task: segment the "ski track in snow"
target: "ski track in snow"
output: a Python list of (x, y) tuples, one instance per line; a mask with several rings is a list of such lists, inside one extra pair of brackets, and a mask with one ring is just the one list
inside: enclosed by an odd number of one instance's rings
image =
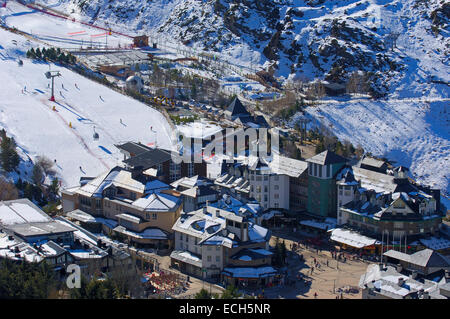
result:
[[(306, 110), (316, 124), (320, 122), (327, 126), (332, 125), (333, 132), (342, 140), (348, 138), (355, 146), (361, 144), (366, 151), (398, 161), (398, 163), (409, 167), (419, 182), (426, 183), (450, 193), (449, 185), (450, 165), (448, 86), (438, 85), (431, 85), (425, 77), (426, 74), (445, 81), (449, 79), (449, 67), (442, 58), (445, 51), (445, 41), (440, 42), (429, 32), (430, 22), (419, 14), (407, 12), (414, 9), (415, 0), (393, 1), (375, 1), (371, 0), (365, 3), (356, 3), (352, 1), (342, 1), (331, 12), (329, 6), (336, 6), (331, 1), (324, 4), (324, 8), (300, 7), (299, 1), (293, 1), (292, 5), (304, 13), (304, 17), (297, 21), (295, 32), (302, 41), (311, 30), (309, 19), (314, 20), (317, 25), (323, 27), (324, 20), (339, 17), (346, 9), (348, 17), (363, 20), (361, 14), (380, 7), (383, 19), (392, 19), (393, 23), (387, 27), (400, 31), (396, 52), (392, 54), (407, 68), (389, 81), (390, 85), (396, 89), (387, 101), (374, 101), (363, 99), (357, 99), (346, 101), (329, 99), (316, 108), (311, 107)], [(65, 41), (54, 45), (79, 46), (80, 37), (68, 39), (67, 32), (86, 30), (86, 27), (41, 15), (17, 4), (11, 3), (16, 12), (15, 16), (9, 8), (7, 22), (11, 23), (41, 36), (48, 35), (49, 25), (54, 32), (47, 41)], [(172, 11), (182, 10), (185, 3), (181, 0), (166, 1), (158, 0), (146, 5), (145, 11), (158, 11), (159, 15), (145, 16), (147, 20), (143, 22), (141, 17), (128, 15), (127, 23), (116, 18), (112, 10), (102, 10), (101, 16), (96, 18), (95, 23), (104, 26), (108, 24), (117, 30), (126, 30), (131, 33), (143, 29), (149, 31), (157, 30), (169, 17)], [(62, 99), (62, 103), (84, 118), (93, 120), (90, 124), (73, 121), (79, 130), (85, 125), (88, 132), (94, 125), (101, 136), (113, 141), (122, 140), (121, 127), (112, 128), (110, 121), (118, 121), (119, 116), (113, 118), (102, 116), (103, 109), (97, 109), (98, 95), (93, 94), (89, 102), (77, 103), (68, 100), (73, 99), (72, 93), (63, 92), (67, 99)], [(248, 44), (246, 39), (240, 43), (222, 46), (222, 58), (243, 65), (265, 62), (260, 51)], [(41, 0), (37, 2), (49, 5), (60, 11), (71, 12), (73, 8), (78, 21), (92, 22), (89, 17), (80, 15), (76, 4), (71, 0)], [(174, 43), (170, 38), (181, 28), (177, 26), (164, 35), (155, 31), (159, 38), (158, 44), (168, 47)], [(103, 159), (108, 155), (95, 145), (91, 147), (96, 155)], [(408, 33), (405, 24), (398, 23), (398, 16), (412, 17), (405, 22), (410, 25)], [(194, 4), (188, 8), (187, 15), (198, 11), (197, 2), (190, 1)], [(111, 37), (111, 43), (126, 43), (125, 39), (118, 37)], [(10, 124), (4, 113), (0, 113), (0, 124)], [(0, 49), (0, 55), (5, 63), (11, 59)], [(135, 14), (135, 3), (130, 2), (131, 15)], [(308, 68), (309, 62), (305, 65), (305, 74), (313, 76)], [(101, 6), (109, 5), (101, 0), (93, 0)], [(262, 22), (249, 19), (249, 23), (253, 25)], [(379, 36), (390, 31), (381, 28)], [(281, 63), (281, 73), (288, 68)], [(115, 149), (102, 142), (109, 150)], [(350, 19), (346, 19), (349, 24), (356, 23)], [(108, 97), (102, 92), (102, 97), (109, 101)], [(70, 118), (70, 112), (66, 112), (65, 118)], [(167, 136), (170, 129), (164, 127)], [(29, 148), (34, 144), (22, 144)], [(97, 29), (89, 34), (100, 33)], [(22, 83), (15, 89), (20, 91)], [(198, 48), (198, 44), (194, 43), (193, 48)], [(407, 57), (400, 61), (399, 56)], [(125, 121), (125, 116), (119, 115)]]
[(309, 107), (306, 111), (316, 124), (321, 123), (328, 127), (337, 135), (340, 140), (350, 140), (355, 147), (359, 144), (367, 151), (379, 156), (384, 156), (410, 168), (417, 181), (443, 190), (449, 193), (450, 159), (450, 133), (448, 101), (434, 101), (429, 103), (421, 102), (412, 103), (399, 100), (391, 101), (366, 101), (344, 103), (331, 102), (322, 104), (317, 107)]
[[(89, 80), (61, 66), (28, 60), (24, 56), (27, 50), (37, 45), (20, 36), (0, 29), (0, 77), (2, 81), (2, 90), (0, 90), (0, 127), (7, 130), (8, 135), (13, 136), (26, 159), (26, 155), (33, 159), (44, 154), (51, 160), (58, 160), (55, 168), (65, 187), (77, 185), (81, 176), (95, 176), (120, 163), (124, 155), (113, 145), (128, 141), (147, 143), (154, 142), (155, 134), (150, 132), (151, 125), (156, 130), (158, 145), (170, 149), (171, 145), (170, 127), (163, 115), (154, 109), (95, 82)], [(50, 94), (49, 81), (43, 74), (50, 69), (60, 71), (62, 76), (55, 79), (55, 103), (49, 101)], [(97, 141), (93, 140), (94, 125), (101, 138)], [(17, 58), (23, 59), (23, 66), (18, 67)], [(120, 125), (120, 119), (128, 125)], [(27, 179), (23, 170), (22, 178)], [(21, 92), (26, 86), (26, 92)], [(52, 111), (54, 105), (57, 111)], [(108, 149), (111, 154), (103, 150)], [(104, 101), (100, 101), (100, 95)], [(68, 127), (71, 122), (72, 128)]]

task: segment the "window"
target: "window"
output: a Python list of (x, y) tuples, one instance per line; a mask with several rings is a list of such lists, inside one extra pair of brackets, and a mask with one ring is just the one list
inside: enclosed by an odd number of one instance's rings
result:
[(279, 198), (279, 194), (274, 194), (274, 198), (277, 199)]
[(403, 222), (394, 222), (394, 228), (400, 229), (403, 228)]
[(183, 239), (183, 235), (184, 234), (180, 233), (180, 238), (181, 242)]
[(279, 185), (274, 185), (274, 189), (277, 190), (279, 189)]
[(157, 213), (153, 213), (152, 215), (152, 219), (155, 220), (157, 219)]
[(186, 238), (186, 242), (189, 242), (189, 235), (186, 235), (185, 240)]
[(268, 192), (268, 187), (266, 186), (264, 186), (264, 192)]
[(264, 177), (264, 181), (267, 181), (268, 180), (268, 176), (266, 174)]
[(188, 177), (192, 177), (194, 174), (194, 163), (188, 163)]
[(279, 180), (279, 176), (277, 175), (275, 175), (274, 178), (275, 181), (278, 181)]
[(317, 176), (317, 171), (318, 165), (314, 163), (313, 166), (314, 164), (314, 176)]
[(212, 261), (212, 256), (207, 256), (207, 261), (210, 262)]
[(319, 176), (321, 179), (322, 175), (322, 168), (324, 167), (320, 166), (319, 165), (318, 171), (319, 169)]
[(98, 199), (96, 201), (96, 208), (99, 209), (101, 208), (101, 201), (102, 200)]
[(216, 251), (219, 251), (220, 250), (220, 246), (216, 246)]
[(135, 200), (136, 198), (136, 193), (132, 192), (131, 192), (130, 196), (131, 200)]
[(261, 186), (257, 186), (256, 188), (256, 192), (259, 193), (261, 192)]
[(274, 203), (274, 207), (277, 208), (279, 208), (279, 203)]
[(326, 175), (327, 173), (326, 177), (331, 177), (331, 165), (327, 165), (326, 168)]
[(86, 197), (82, 196), (80, 196), (80, 203), (83, 205), (90, 206), (90, 199)]
[(212, 247), (211, 246), (207, 246), (207, 250), (210, 251), (212, 250)]
[(220, 262), (220, 256), (216, 256), (216, 262)]
[(264, 201), (267, 202), (268, 200), (268, 196), (266, 195), (264, 195)]

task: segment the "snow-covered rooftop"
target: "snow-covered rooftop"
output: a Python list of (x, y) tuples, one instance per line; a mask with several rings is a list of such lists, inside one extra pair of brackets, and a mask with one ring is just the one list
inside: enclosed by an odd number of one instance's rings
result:
[(330, 239), (356, 248), (362, 248), (368, 246), (373, 245), (378, 242), (376, 239), (370, 238), (362, 235), (353, 231), (348, 230), (340, 228), (336, 228), (331, 231), (331, 235)]

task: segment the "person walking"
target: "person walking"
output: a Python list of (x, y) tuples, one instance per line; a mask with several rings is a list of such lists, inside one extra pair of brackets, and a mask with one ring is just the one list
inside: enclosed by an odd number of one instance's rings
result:
[(314, 297), (316, 300), (318, 295), (316, 291), (314, 294)]

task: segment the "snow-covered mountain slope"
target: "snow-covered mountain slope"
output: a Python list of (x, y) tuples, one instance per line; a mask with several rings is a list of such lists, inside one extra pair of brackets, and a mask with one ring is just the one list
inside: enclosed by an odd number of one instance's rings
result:
[(349, 140), (355, 145), (361, 145), (365, 150), (379, 156), (384, 156), (410, 168), (413, 175), (418, 182), (423, 183), (450, 193), (449, 183), (450, 175), (450, 110), (448, 106), (450, 101), (431, 100), (426, 102), (420, 100), (408, 101), (403, 100), (373, 101), (366, 99), (359, 99), (350, 101), (330, 101), (317, 107), (310, 107), (306, 109), (307, 115), (317, 122), (327, 126), (341, 140)]
[[(359, 70), (370, 72), (372, 87), (381, 93), (396, 91), (399, 96), (416, 96), (426, 94), (448, 95), (447, 86), (441, 84), (431, 83), (431, 79), (450, 83), (449, 52), (449, 25), (450, 5), (444, 0), (234, 0), (161, 0), (145, 1), (123, 0), (118, 1), (96, 0), (37, 0), (36, 2), (48, 5), (90, 22), (127, 30), (131, 32), (163, 35), (195, 48), (219, 52), (228, 59), (247, 65), (276, 62), (278, 66), (277, 74), (283, 76), (294, 75), (309, 79), (322, 78), (337, 82), (345, 80), (352, 71)], [(397, 48), (391, 51), (389, 35), (399, 33)]]
[[(63, 186), (76, 186), (81, 176), (95, 176), (116, 165), (122, 160), (123, 156), (114, 145), (121, 142), (131, 141), (139, 141), (145, 144), (154, 144), (156, 134), (158, 145), (167, 148), (171, 147), (171, 135), (170, 127), (163, 115), (154, 109), (97, 83), (89, 80), (65, 68), (52, 64), (37, 62), (25, 58), (25, 53), (33, 44), (21, 36), (0, 29), (0, 77), (2, 87), (0, 91), (0, 128), (5, 128), (9, 136), (13, 136), (20, 149), (33, 159), (37, 156), (45, 155), (52, 160), (56, 159), (56, 170), (63, 182)], [(60, 71), (62, 76), (55, 79), (55, 103), (49, 101), (50, 94), (49, 81), (43, 74), (50, 69)], [(94, 128), (99, 135), (99, 140), (93, 140)], [(18, 66), (18, 58), (23, 59), (23, 66)], [(71, 122), (72, 128), (68, 127)]]
[[(430, 184), (450, 193), (449, 174), (449, 113), (450, 54), (449, 26), (450, 6), (446, 0), (182, 0), (158, 0), (146, 1), (124, 0), (35, 0), (74, 17), (101, 26), (111, 26), (114, 30), (128, 33), (154, 35), (152, 41), (181, 48), (183, 43), (193, 48), (219, 52), (223, 60), (247, 66), (277, 64), (277, 75), (312, 80), (316, 78), (338, 81), (345, 79), (351, 71), (360, 70), (369, 72), (372, 87), (381, 93), (388, 92), (385, 100), (345, 100), (325, 101), (319, 108), (309, 108), (308, 112), (314, 121), (333, 126), (332, 131), (342, 139), (347, 138), (355, 145), (360, 144), (375, 155), (387, 156), (401, 164), (409, 166), (419, 181)], [(398, 34), (395, 48), (391, 49), (389, 35)], [(11, 20), (20, 26), (22, 14), (16, 14)], [(30, 21), (27, 26), (31, 28), (34, 22)]]

